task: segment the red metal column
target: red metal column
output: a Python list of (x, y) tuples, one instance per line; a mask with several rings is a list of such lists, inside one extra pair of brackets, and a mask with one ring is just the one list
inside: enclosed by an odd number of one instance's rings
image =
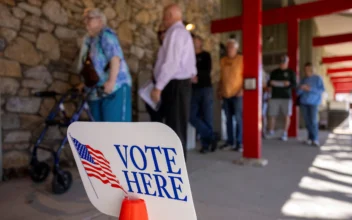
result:
[(312, 39), (313, 45), (314, 47), (328, 45), (334, 44), (338, 44), (342, 43), (351, 42), (352, 40), (352, 33), (348, 33), (348, 34), (335, 35), (329, 36), (319, 37), (315, 37)]
[(244, 148), (243, 157), (248, 158), (254, 158), (259, 159), (261, 156), (261, 143), (262, 120), (261, 113), (262, 105), (261, 101), (262, 89), (261, 77), (259, 68), (261, 68), (262, 50), (262, 36), (261, 32), (262, 24), (262, 0), (243, 0), (243, 45), (244, 67), (244, 79), (249, 78), (256, 78), (256, 90), (245, 90), (243, 100), (243, 140)]
[[(299, 81), (299, 23), (298, 19), (294, 19), (290, 20), (287, 24), (288, 34), (287, 46), (288, 50), (288, 55), (290, 59), (289, 63), (289, 67), (298, 74), (296, 74), (297, 78), (297, 81)], [(290, 127), (288, 132), (288, 136), (291, 137), (297, 137), (298, 135), (299, 119), (299, 110), (295, 103), (296, 101), (296, 93), (294, 88), (293, 91), (293, 114), (292, 114)]]
[(327, 73), (328, 75), (336, 73), (341, 73), (352, 72), (352, 68), (351, 67), (348, 67), (344, 68), (337, 68), (331, 69), (333, 68), (328, 68)]
[(341, 56), (327, 57), (323, 57), (322, 59), (322, 63), (326, 64), (335, 63), (339, 62), (352, 61), (352, 55), (347, 55), (349, 56)]

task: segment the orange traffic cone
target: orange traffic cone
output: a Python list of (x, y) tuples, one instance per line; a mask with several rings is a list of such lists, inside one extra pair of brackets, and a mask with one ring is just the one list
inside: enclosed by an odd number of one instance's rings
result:
[(120, 213), (119, 220), (148, 220), (148, 215), (146, 205), (144, 200), (142, 199), (140, 199), (132, 200), (126, 197), (123, 201), (122, 204)]

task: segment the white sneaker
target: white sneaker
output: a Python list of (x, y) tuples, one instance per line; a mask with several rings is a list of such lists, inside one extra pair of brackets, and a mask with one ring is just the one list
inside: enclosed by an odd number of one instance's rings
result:
[(275, 133), (274, 131), (270, 131), (265, 134), (265, 139), (269, 139), (274, 138), (272, 137), (276, 134)]
[(286, 142), (287, 140), (288, 142), (288, 137), (287, 132), (284, 132), (282, 138), (281, 136), (281, 140)]
[(318, 147), (320, 147), (320, 145), (319, 141), (314, 141), (313, 144), (313, 146)]
[(312, 145), (313, 144), (312, 140), (308, 140), (304, 142), (308, 145)]
[(281, 140), (286, 142), (287, 140), (288, 142), (288, 137), (285, 135), (284, 134), (281, 138)]

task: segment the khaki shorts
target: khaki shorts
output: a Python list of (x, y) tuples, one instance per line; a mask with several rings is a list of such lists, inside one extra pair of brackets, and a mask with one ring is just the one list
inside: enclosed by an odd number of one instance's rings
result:
[(270, 99), (269, 102), (268, 112), (269, 116), (274, 117), (278, 116), (280, 113), (280, 112), (285, 116), (291, 116), (292, 114), (292, 106), (293, 104), (291, 99)]

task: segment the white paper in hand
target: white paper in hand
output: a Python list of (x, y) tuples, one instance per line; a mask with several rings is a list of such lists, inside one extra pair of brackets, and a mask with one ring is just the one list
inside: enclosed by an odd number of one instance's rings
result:
[(156, 103), (151, 99), (151, 95), (150, 95), (154, 87), (154, 85), (152, 81), (148, 81), (140, 88), (138, 93), (142, 100), (148, 104), (154, 111), (158, 111), (159, 107), (160, 107), (160, 103)]
[(271, 83), (274, 87), (285, 87), (285, 85), (283, 81), (272, 80)]

